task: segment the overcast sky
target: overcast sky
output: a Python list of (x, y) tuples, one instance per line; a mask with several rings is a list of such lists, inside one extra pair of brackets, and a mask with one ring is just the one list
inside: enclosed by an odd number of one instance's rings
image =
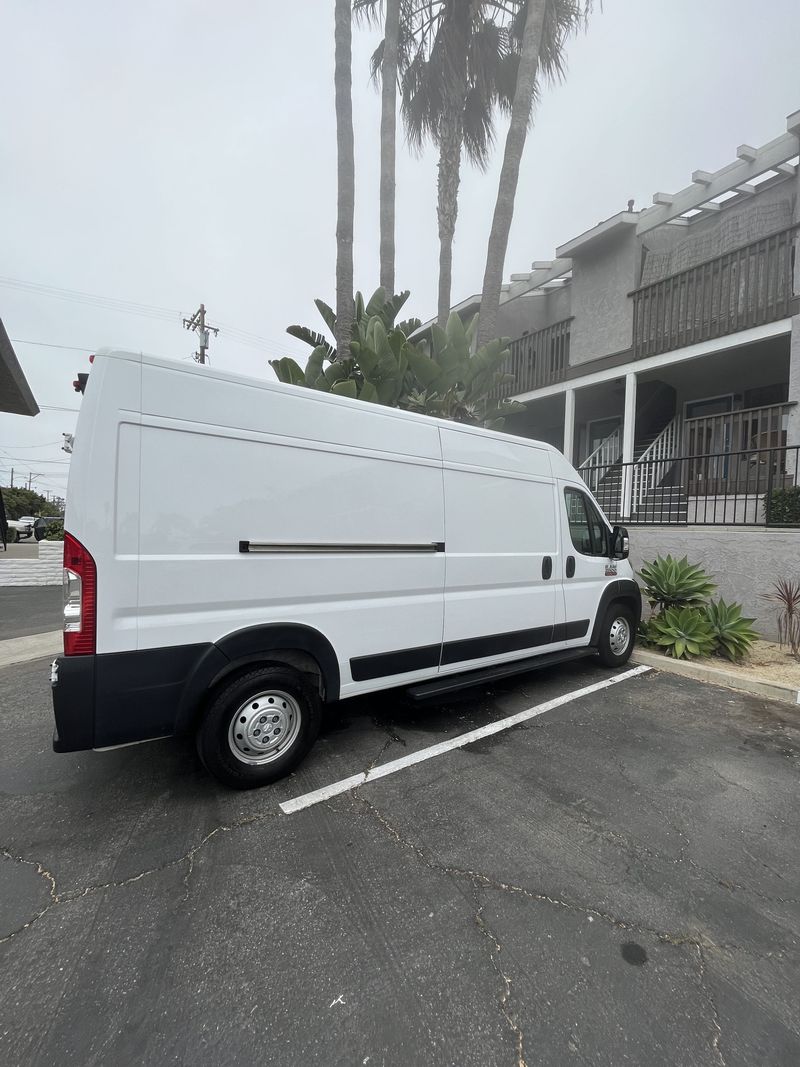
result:
[[(222, 331), (210, 350), (213, 364), (256, 376), (271, 375), (267, 359), (309, 351), (283, 333), (290, 322), (321, 326), (311, 300), (318, 295), (334, 303), (336, 166), (333, 91), (333, 0), (139, 0), (123, 4), (97, 0), (3, 0), (0, 16), (0, 276), (190, 313), (204, 300), (211, 320), (264, 339), (254, 347)], [(525, 152), (505, 274), (528, 270), (533, 259), (553, 258), (555, 247), (624, 207), (629, 198), (646, 207), (654, 193), (686, 186), (694, 169), (714, 170), (733, 160), (740, 142), (758, 146), (784, 132), (786, 115), (800, 108), (799, 0), (604, 0), (585, 33), (570, 43), (567, 83), (545, 90)], [(92, 349), (108, 344), (183, 359), (194, 347), (177, 314), (151, 318), (31, 293), (0, 283), (0, 313), (40, 406), (78, 407), (70, 382)], [(397, 283), (413, 293), (405, 312), (427, 319), (435, 312), (438, 252), (435, 207), (435, 157), (411, 158), (402, 144), (398, 152)], [(378, 276), (379, 97), (368, 80), (368, 58), (378, 39), (374, 30), (354, 29), (353, 88), (357, 172), (355, 250), (355, 285), (371, 293)], [(45, 410), (34, 419), (0, 414), (0, 481), (34, 471), (42, 488), (64, 486), (67, 459), (52, 442), (74, 427), (74, 413)], [(485, 174), (463, 169), (453, 277), (454, 303), (480, 289), (500, 159)], [(30, 341), (79, 347), (76, 352), (31, 345)], [(506, 130), (498, 124), (500, 151)]]

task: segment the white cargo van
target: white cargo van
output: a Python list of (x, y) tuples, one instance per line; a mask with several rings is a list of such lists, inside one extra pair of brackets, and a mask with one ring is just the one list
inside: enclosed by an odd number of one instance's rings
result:
[(285, 776), (309, 750), (318, 732), (323, 704), (400, 686), (418, 698), (591, 653), (613, 667), (628, 660), (641, 611), (641, 597), (628, 561), (627, 531), (611, 529), (574, 468), (550, 445), (317, 392), (134, 353), (98, 353), (89, 377), (76, 429), (66, 508), (64, 653), (52, 667), (56, 751), (99, 749), (193, 731), (203, 763), (220, 781), (245, 789)]

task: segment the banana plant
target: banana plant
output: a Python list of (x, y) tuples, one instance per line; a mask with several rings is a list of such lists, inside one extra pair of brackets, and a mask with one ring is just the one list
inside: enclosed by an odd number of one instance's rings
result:
[(494, 340), (472, 352), (478, 324), (477, 314), (466, 327), (460, 317), (453, 311), (444, 330), (437, 326), (432, 326), (430, 342), (421, 341), (408, 352), (409, 365), (416, 382), (408, 397), (406, 408), (456, 421), (481, 424), (490, 428), (501, 429), (506, 415), (524, 411), (524, 406), (513, 401), (495, 399), (491, 394), (501, 385), (514, 382), (514, 376), (504, 372), (502, 368), (509, 354), (507, 338)]
[[(356, 292), (354, 300), (353, 338), (362, 340), (369, 320), (377, 315), (388, 331), (394, 327), (396, 317), (410, 296), (410, 291), (406, 290), (388, 297), (384, 288), (379, 287), (365, 304), (363, 294)], [(336, 346), (324, 334), (304, 326), (292, 325), (287, 328), (286, 332), (309, 345), (312, 349), (323, 348), (325, 356), (331, 362), (337, 358)], [(316, 298), (314, 302), (329, 332), (335, 337), (337, 320), (335, 312), (326, 302)], [(420, 325), (419, 319), (409, 319), (399, 324), (398, 328), (402, 330), (406, 336)]]

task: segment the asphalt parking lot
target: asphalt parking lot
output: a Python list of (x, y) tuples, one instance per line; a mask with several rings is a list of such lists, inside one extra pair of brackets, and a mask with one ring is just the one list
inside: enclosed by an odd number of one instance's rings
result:
[(287, 815), (278, 804), (609, 677), (589, 660), (419, 709), (386, 695), (341, 705), (330, 715), (324, 735), (297, 774), (272, 788), (246, 794), (227, 792), (204, 776), (188, 743), (161, 742), (103, 753), (53, 754), (46, 662), (0, 669), (0, 1062), (11, 1064), (110, 1064), (453, 1065), (656, 1064), (732, 1066), (800, 1063), (800, 816), (798, 805), (800, 714), (755, 698), (652, 672), (571, 701), (521, 725)]

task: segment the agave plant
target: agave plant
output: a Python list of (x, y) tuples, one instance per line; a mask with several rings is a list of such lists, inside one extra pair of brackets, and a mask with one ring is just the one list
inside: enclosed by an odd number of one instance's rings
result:
[(664, 612), (650, 619), (648, 626), (648, 636), (650, 641), (662, 648), (666, 655), (677, 659), (711, 655), (715, 647), (715, 637), (707, 615), (703, 609), (693, 606), (667, 608)]
[(758, 635), (752, 626), (754, 619), (742, 617), (742, 605), (735, 603), (727, 604), (721, 597), (718, 602), (712, 602), (706, 605), (706, 615), (719, 651), (724, 656), (732, 661), (740, 660), (751, 648)]
[(677, 606), (702, 604), (716, 589), (716, 585), (710, 580), (710, 576), (698, 565), (690, 564), (687, 557), (676, 561), (669, 553), (666, 557), (658, 556), (653, 562), (644, 564), (639, 574), (644, 581), (644, 592), (652, 608), (660, 610)]
[(780, 646), (788, 645), (791, 652), (796, 658), (800, 658), (800, 582), (787, 579), (780, 579), (773, 584), (773, 589), (770, 593), (760, 594), (763, 598), (778, 605), (777, 620)]

